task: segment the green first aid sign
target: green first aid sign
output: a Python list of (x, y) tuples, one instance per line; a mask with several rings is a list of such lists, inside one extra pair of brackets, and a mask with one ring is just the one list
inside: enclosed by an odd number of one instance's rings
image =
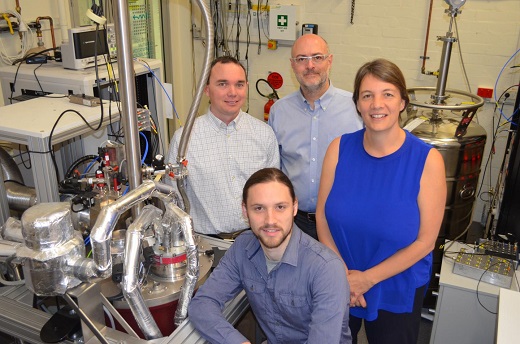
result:
[(288, 15), (277, 15), (277, 22), (278, 26), (283, 27), (287, 27), (288, 25)]

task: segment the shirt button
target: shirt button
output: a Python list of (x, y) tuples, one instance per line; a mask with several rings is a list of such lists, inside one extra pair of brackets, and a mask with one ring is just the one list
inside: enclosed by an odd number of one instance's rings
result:
[(316, 141), (316, 137), (313, 137), (312, 140)]
[(314, 115), (313, 120), (317, 120), (317, 117), (315, 116)]
[(311, 182), (314, 183), (316, 181), (313, 179), (311, 179)]
[(317, 159), (313, 158), (310, 160), (314, 161)]

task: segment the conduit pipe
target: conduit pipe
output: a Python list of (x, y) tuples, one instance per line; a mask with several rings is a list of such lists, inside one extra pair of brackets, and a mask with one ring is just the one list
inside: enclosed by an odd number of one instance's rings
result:
[[(184, 281), (179, 298), (177, 307), (174, 318), (174, 323), (177, 327), (186, 319), (188, 307), (194, 292), (199, 276), (199, 259), (197, 246), (194, 235), (192, 220), (188, 213), (184, 211), (175, 205), (175, 190), (172, 186), (162, 183), (156, 183), (157, 191), (161, 191), (162, 195), (154, 195), (158, 198), (162, 200), (166, 209), (162, 222), (163, 229), (169, 232), (164, 235), (169, 238), (166, 244), (169, 247), (177, 246), (181, 239), (181, 233), (184, 240), (186, 251), (187, 263)], [(180, 233), (174, 226), (175, 223), (179, 223), (181, 228)]]
[(422, 62), (421, 73), (429, 75), (434, 74), (431, 72), (426, 73), (426, 59), (428, 59), (427, 54), (430, 27), (431, 23), (432, 12), (433, 4), (433, 0), (430, 0), (430, 3), (428, 17), (426, 32), (425, 43), (424, 50), (422, 58), (423, 60)]
[[(214, 30), (210, 12), (206, 3), (202, 0), (196, 0), (197, 4), (200, 8), (206, 32), (206, 47), (204, 55), (203, 66), (202, 71), (197, 86), (194, 100), (192, 103), (187, 117), (185, 126), (180, 140), (177, 161), (180, 165), (184, 163), (186, 159), (186, 153), (190, 135), (200, 104), (206, 82), (209, 76), (211, 61), (213, 55), (214, 43)], [(177, 182), (178, 189), (182, 197), (185, 211), (190, 214), (190, 204), (187, 197), (183, 179), (178, 179)]]
[[(198, 251), (193, 234), (192, 221), (191, 217), (186, 213), (172, 203), (171, 202), (167, 205), (165, 217), (163, 218), (168, 219), (171, 217), (177, 218), (180, 223), (182, 232), (184, 236), (187, 260), (187, 265), (184, 282), (179, 299), (174, 319), (174, 322), (177, 327), (186, 319), (188, 306), (192, 298), (199, 275), (199, 268)], [(170, 223), (174, 223), (172, 220)]]
[(40, 45), (40, 40), (41, 38), (41, 44), (43, 44), (42, 34), (40, 21), (44, 19), (49, 20), (50, 24), (50, 28), (52, 41), (52, 44), (54, 55), (56, 51), (56, 45), (54, 31), (53, 19), (49, 16), (43, 16), (41, 17), (37, 17), (36, 19), (37, 29), (36, 34), (37, 32), (37, 37), (39, 38), (38, 45)]
[(129, 227), (126, 233), (125, 250), (124, 254), (125, 260), (122, 283), (122, 287), (123, 293), (138, 325), (146, 339), (154, 339), (162, 337), (160, 330), (145, 302), (140, 290), (139, 279), (139, 275), (141, 244), (143, 237), (143, 231), (150, 226), (153, 222), (158, 220), (162, 214), (161, 210), (152, 205), (147, 205), (142, 210), (138, 217)]
[(93, 259), (81, 258), (72, 263), (75, 276), (82, 281), (87, 282), (96, 282), (111, 276), (112, 264), (110, 249), (110, 244), (112, 236), (112, 232), (121, 214), (148, 198), (155, 189), (155, 182), (146, 179), (141, 185), (102, 209), (92, 229), (91, 236), (91, 240)]
[(23, 177), (16, 163), (9, 153), (0, 147), (0, 168), (2, 171), (4, 177), (0, 179), (4, 182), (3, 187), (5, 191), (8, 207), (8, 209), (23, 211), (36, 204), (37, 202), (37, 198), (35, 189), (24, 185)]

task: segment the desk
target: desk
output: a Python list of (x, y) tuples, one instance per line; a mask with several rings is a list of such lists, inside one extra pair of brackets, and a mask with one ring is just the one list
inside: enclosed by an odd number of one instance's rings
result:
[[(101, 111), (100, 107), (89, 107), (72, 103), (65, 97), (61, 95), (53, 95), (48, 97), (37, 98), (6, 106), (0, 108), (0, 139), (18, 144), (27, 145), (30, 151), (39, 152), (48, 152), (49, 138), (53, 125), (63, 111), (71, 109), (80, 112), (92, 127), (98, 127)], [(32, 171), (38, 202), (52, 202), (59, 201), (57, 178), (50, 154), (31, 154)], [(53, 145), (84, 134), (93, 133), (77, 114), (71, 112), (63, 115), (53, 133), (52, 140)], [(106, 127), (110, 122), (109, 115), (109, 102), (105, 100), (102, 128)], [(113, 122), (119, 120), (119, 114), (117, 103), (111, 101), (110, 108)]]
[[(8, 105), (17, 101), (11, 101), (11, 88), (14, 87), (13, 97), (23, 95), (31, 95), (44, 93), (71, 94), (82, 94), (99, 97), (100, 94), (103, 99), (114, 99), (115, 90), (110, 81), (109, 73), (106, 65), (99, 65), (97, 75), (94, 68), (88, 68), (84, 70), (74, 70), (64, 69), (61, 63), (51, 61), (43, 65), (23, 63), (19, 66), (8, 66), (0, 67), (0, 82), (4, 104)], [(171, 105), (167, 107), (163, 105), (164, 98), (162, 89), (156, 84), (162, 80), (162, 61), (154, 59), (141, 59), (142, 63), (134, 60), (133, 67), (135, 75), (136, 95), (136, 101), (143, 106), (147, 105), (157, 121), (165, 147), (161, 147), (165, 153), (170, 139), (167, 133), (167, 118), (172, 118)], [(113, 64), (113, 75), (119, 80), (118, 62)], [(101, 91), (98, 89), (97, 80), (99, 78)], [(157, 79), (152, 77), (152, 71)]]
[[(454, 260), (444, 257), (442, 261), (439, 285), (439, 292), (434, 319), (430, 344), (447, 344), (451, 343), (464, 344), (491, 344), (495, 342), (495, 337), (497, 317), (499, 287), (486, 283), (459, 275), (453, 273)], [(470, 248), (466, 245), (456, 242), (450, 247), (447, 243), (445, 250), (452, 252), (459, 252), (462, 247)], [(518, 292), (518, 286), (516, 280), (520, 279), (520, 273), (517, 271), (510, 288)], [(449, 253), (449, 257), (455, 257), (455, 253)]]

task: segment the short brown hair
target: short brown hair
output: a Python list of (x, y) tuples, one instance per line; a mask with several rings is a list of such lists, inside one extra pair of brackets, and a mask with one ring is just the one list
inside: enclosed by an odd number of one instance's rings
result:
[(218, 63), (227, 64), (227, 63), (231, 63), (235, 64), (239, 66), (243, 69), (245, 74), (246, 80), (247, 82), (247, 72), (244, 66), (235, 58), (231, 56), (221, 56), (213, 60), (210, 66), (210, 72), (207, 80), (206, 85), (209, 85), (210, 78), (211, 76), (211, 72), (214, 66)]
[(401, 97), (405, 102), (404, 111), (410, 102), (407, 90), (405, 79), (401, 71), (397, 65), (385, 59), (380, 58), (364, 64), (357, 72), (354, 83), (353, 100), (357, 109), (357, 103), (359, 99), (360, 86), (362, 81), (366, 76), (371, 75), (382, 81), (387, 82), (397, 87), (400, 93)]

